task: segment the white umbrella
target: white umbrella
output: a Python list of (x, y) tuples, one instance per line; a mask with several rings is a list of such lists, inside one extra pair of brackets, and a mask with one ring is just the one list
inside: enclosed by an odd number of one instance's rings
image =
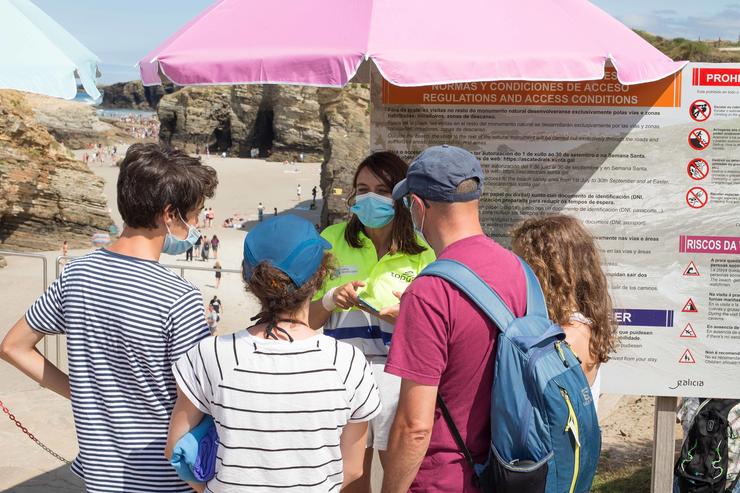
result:
[(13, 89), (68, 99), (73, 99), (77, 93), (76, 76), (80, 80), (86, 92), (96, 101), (101, 96), (95, 84), (99, 59), (61, 26), (29, 0), (0, 0), (0, 88)]

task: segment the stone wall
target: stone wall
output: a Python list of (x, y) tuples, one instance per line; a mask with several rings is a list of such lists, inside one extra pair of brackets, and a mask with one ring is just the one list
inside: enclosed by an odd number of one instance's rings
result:
[(65, 239), (71, 248), (89, 247), (91, 238), (94, 233), (107, 230), (112, 223), (106, 199), (103, 194), (103, 180), (93, 174), (85, 164), (72, 158), (67, 151), (36, 119), (33, 111), (27, 103), (23, 94), (15, 91), (0, 91), (0, 248), (16, 250), (58, 250)]

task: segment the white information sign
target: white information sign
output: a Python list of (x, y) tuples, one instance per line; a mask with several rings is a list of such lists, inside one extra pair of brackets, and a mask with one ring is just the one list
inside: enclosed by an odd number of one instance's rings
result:
[(508, 246), (507, 230), (522, 217), (560, 212), (580, 217), (600, 242), (619, 324), (620, 348), (604, 369), (604, 391), (613, 393), (740, 398), (740, 64), (690, 64), (680, 73), (663, 80), (637, 86), (621, 86), (613, 70), (607, 70), (604, 80), (580, 82), (484, 82), (411, 88), (393, 87), (374, 73), (371, 148), (393, 150), (409, 161), (426, 146), (446, 143), (467, 148), (481, 160), (487, 177), (482, 203), (483, 221), (487, 234)]

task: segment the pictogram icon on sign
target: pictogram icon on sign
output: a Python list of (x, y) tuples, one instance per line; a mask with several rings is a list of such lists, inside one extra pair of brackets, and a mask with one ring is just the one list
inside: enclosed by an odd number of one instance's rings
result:
[(709, 164), (705, 160), (700, 158), (696, 158), (689, 162), (687, 168), (687, 172), (689, 177), (694, 180), (702, 180), (707, 177), (710, 169)]
[(689, 110), (690, 115), (692, 119), (698, 122), (702, 122), (707, 120), (711, 116), (712, 108), (710, 104), (705, 100), (700, 99), (691, 103)]
[(698, 209), (703, 208), (707, 204), (709, 196), (707, 192), (701, 187), (693, 187), (687, 192), (686, 197), (686, 202), (691, 208)]
[(692, 364), (696, 363), (696, 361), (693, 355), (689, 349), (687, 348), (684, 352), (679, 360), (679, 363)]
[(697, 337), (696, 333), (694, 329), (690, 323), (688, 323), (681, 333), (680, 336), (682, 338), (695, 338)]
[(710, 133), (706, 129), (700, 128), (694, 128), (689, 134), (688, 138), (688, 142), (691, 147), (696, 150), (702, 150), (706, 148), (710, 145), (711, 139)]
[(687, 302), (685, 304), (681, 311), (685, 313), (695, 313), (699, 312), (692, 298), (689, 298)]
[(683, 272), (683, 276), (700, 276), (700, 274), (697, 267), (696, 266), (693, 261), (690, 261), (690, 262)]

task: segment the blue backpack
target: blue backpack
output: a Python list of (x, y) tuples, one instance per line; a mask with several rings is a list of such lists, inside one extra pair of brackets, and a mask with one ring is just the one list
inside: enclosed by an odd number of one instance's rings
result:
[(443, 259), (430, 264), (419, 275), (441, 277), (464, 293), (500, 328), (496, 344), (496, 355), (491, 400), (491, 444), (486, 464), (475, 464), (451, 417), (443, 400), (439, 396), (438, 404), (458, 445), (475, 472), (473, 480), (484, 492), (507, 493), (577, 493), (590, 491), (600, 452), (601, 436), (591, 391), (579, 360), (564, 340), (565, 334), (558, 325), (549, 320), (543, 293), (536, 277), (529, 266), (520, 259), (527, 280), (527, 311), (524, 317), (516, 318), (494, 290), (464, 264), (453, 260)]

